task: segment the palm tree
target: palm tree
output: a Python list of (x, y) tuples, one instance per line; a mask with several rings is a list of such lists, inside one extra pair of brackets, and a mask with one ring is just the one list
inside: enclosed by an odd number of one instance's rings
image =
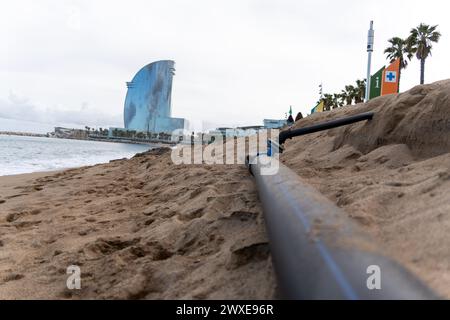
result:
[(341, 107), (342, 105), (341, 99), (341, 95), (339, 93), (335, 94), (337, 93), (333, 94), (333, 109)]
[(400, 86), (401, 73), (402, 69), (404, 69), (408, 66), (408, 62), (412, 59), (414, 53), (409, 42), (409, 41), (403, 39), (399, 37), (394, 37), (388, 40), (390, 46), (386, 48), (384, 52), (391, 63), (398, 59), (400, 60), (400, 65), (398, 79), (398, 90)]
[(354, 95), (354, 86), (350, 85), (346, 85), (348, 86), (345, 86), (345, 90), (342, 90), (341, 93), (341, 98), (342, 102), (346, 103), (346, 105), (351, 105), (353, 101)]
[(412, 52), (416, 54), (417, 59), (420, 59), (421, 65), (420, 84), (424, 84), (425, 61), (430, 54), (431, 56), (432, 44), (433, 42), (437, 43), (441, 36), (440, 32), (436, 31), (438, 25), (432, 26), (421, 23), (419, 26), (411, 30), (411, 33), (407, 40), (408, 44), (411, 48)]
[(356, 80), (356, 86), (354, 89), (354, 95), (355, 103), (361, 103), (364, 101), (366, 88), (366, 81), (365, 79), (363, 80)]
[(347, 103), (348, 98), (348, 94), (347, 91), (343, 90), (341, 90), (340, 97), (340, 101), (342, 105), (346, 105)]
[(322, 99), (324, 103), (324, 111), (330, 111), (333, 105), (333, 95), (329, 94), (324, 94)]

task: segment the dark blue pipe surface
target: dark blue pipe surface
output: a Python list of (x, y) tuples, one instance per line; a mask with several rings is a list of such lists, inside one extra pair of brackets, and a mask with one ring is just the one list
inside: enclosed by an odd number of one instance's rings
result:
[[(340, 209), (318, 192), (301, 181), (297, 174), (280, 163), (275, 159), (260, 155), (255, 164), (250, 164), (250, 169), (256, 180), (259, 196), (262, 203), (272, 256), (282, 296), (286, 299), (348, 299), (352, 300), (365, 299), (437, 299), (436, 295), (408, 271), (393, 260), (383, 255), (371, 239), (359, 230), (355, 223)], [(379, 267), (381, 289), (369, 289), (373, 283), (372, 270)], [(262, 175), (264, 167), (261, 163), (269, 163), (273, 166), (280, 166), (276, 175)]]

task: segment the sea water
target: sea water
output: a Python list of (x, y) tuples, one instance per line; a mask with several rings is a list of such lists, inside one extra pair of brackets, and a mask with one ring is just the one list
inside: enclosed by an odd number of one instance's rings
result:
[(109, 162), (111, 160), (131, 157), (138, 153), (143, 152), (152, 148), (150, 145), (144, 145), (102, 142), (37, 137), (0, 135), (0, 176), (63, 169)]

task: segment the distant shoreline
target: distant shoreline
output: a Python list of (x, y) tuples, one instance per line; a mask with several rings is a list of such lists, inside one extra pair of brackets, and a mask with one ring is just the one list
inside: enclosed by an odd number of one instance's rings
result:
[(49, 137), (49, 135), (47, 134), (31, 133), (27, 132), (23, 132), (5, 131), (0, 131), (0, 135), (5, 135), (12, 136), (10, 135), (19, 136), (23, 136), (40, 137)]
[(156, 141), (140, 140), (117, 138), (116, 137), (112, 138), (104, 137), (106, 138), (100, 138), (90, 137), (86, 139), (82, 139), (70, 138), (66, 137), (64, 138), (60, 138), (46, 134), (31, 133), (23, 132), (0, 131), (0, 135), (13, 136), (18, 136), (39, 137), (44, 138), (65, 139), (69, 140), (88, 141), (105, 142), (114, 143), (137, 144), (145, 145), (149, 145), (157, 147), (167, 145), (175, 145), (176, 143), (168, 141), (164, 141), (160, 140)]

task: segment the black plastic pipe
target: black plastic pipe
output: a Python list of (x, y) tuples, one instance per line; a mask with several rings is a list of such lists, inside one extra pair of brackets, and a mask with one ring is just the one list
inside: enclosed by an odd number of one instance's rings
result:
[(321, 123), (311, 126), (292, 130), (290, 129), (280, 132), (279, 137), (279, 144), (282, 145), (288, 139), (298, 136), (312, 133), (342, 126), (366, 120), (371, 120), (375, 114), (372, 112), (364, 113), (344, 118), (338, 119), (323, 123)]
[[(249, 164), (250, 170), (256, 180), (258, 192), (263, 208), (272, 257), (282, 298), (291, 299), (437, 299), (436, 295), (420, 281), (398, 263), (382, 254), (370, 238), (359, 230), (355, 223), (340, 209), (318, 192), (303, 182), (297, 174), (271, 157), (260, 156), (253, 159), (253, 164)], [(378, 267), (381, 289), (373, 288), (378, 283), (373, 278)]]

